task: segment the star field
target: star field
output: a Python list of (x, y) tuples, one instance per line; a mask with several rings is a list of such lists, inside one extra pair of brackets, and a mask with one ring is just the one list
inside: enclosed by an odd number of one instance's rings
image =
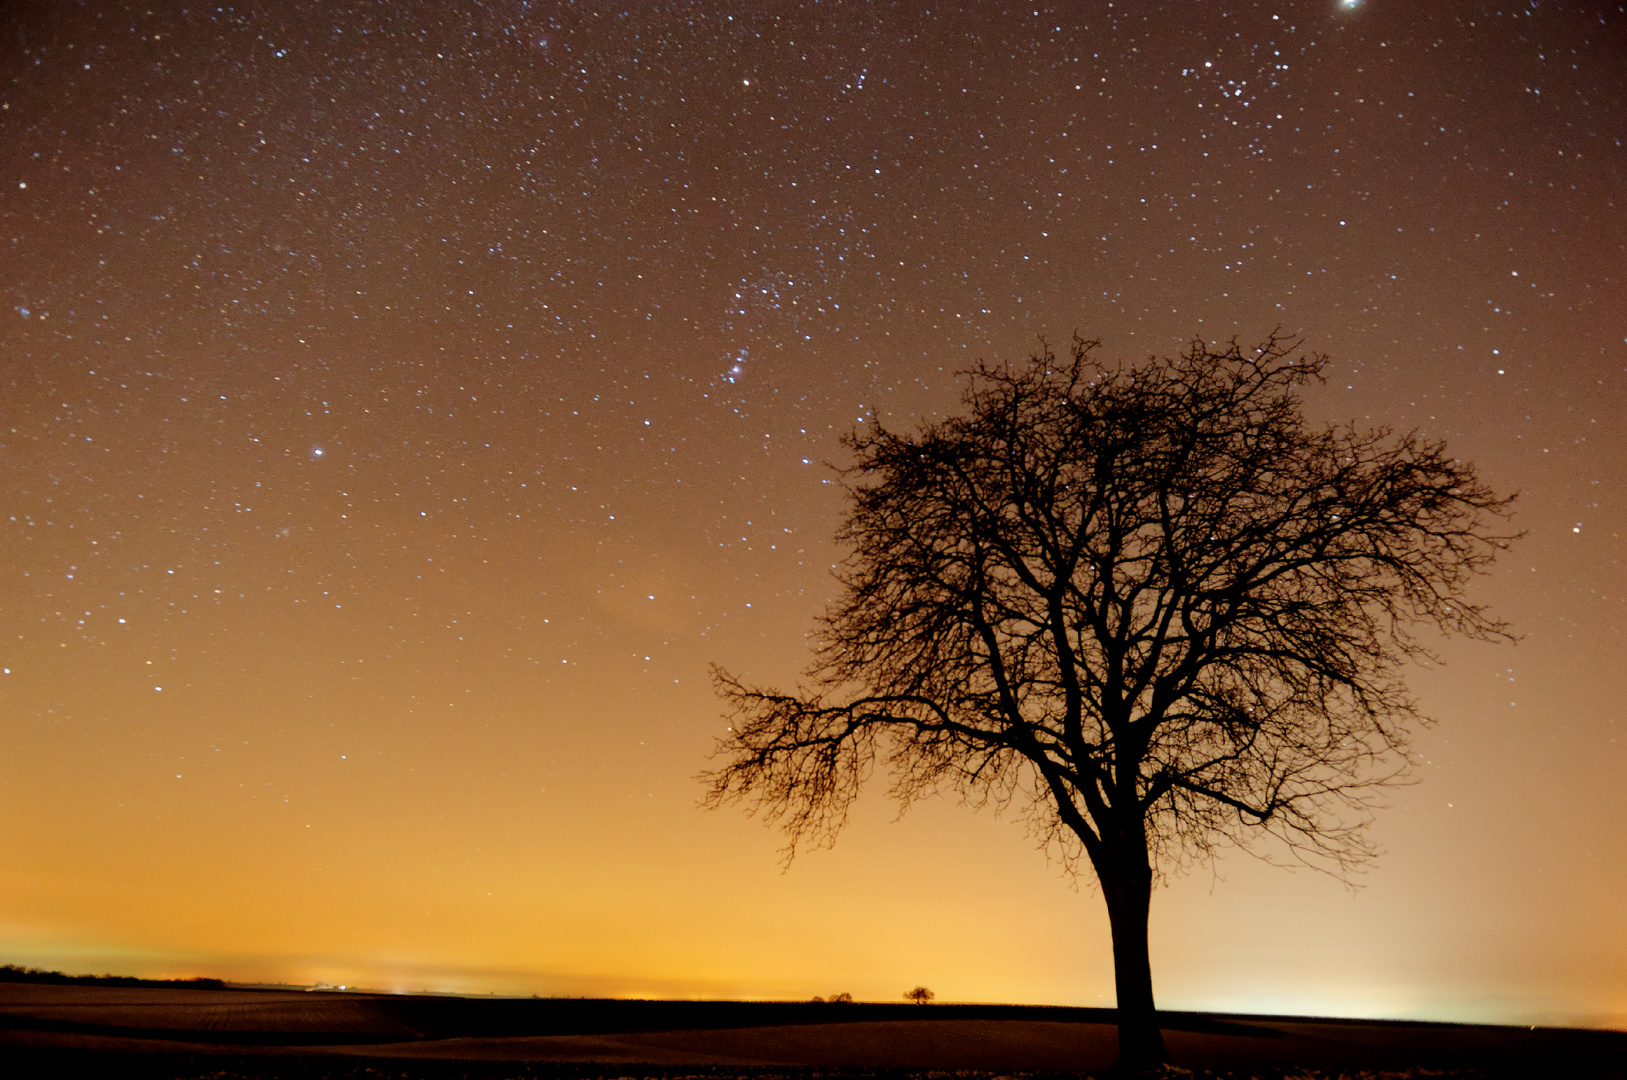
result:
[[(924, 981), (946, 999), (1096, 1003), (1112, 987), (1098, 898), (1073, 892), (1009, 824), (944, 805), (890, 826), (883, 801), (840, 845), (780, 876), (771, 832), (693, 808), (719, 714), (706, 679), (713, 660), (760, 682), (793, 681), (832, 581), (843, 431), (879, 421), (902, 428), (956, 406), (960, 369), (1084, 333), (1123, 359), (1285, 328), (1334, 360), (1311, 414), (1442, 435), (1498, 489), (1522, 491), (1516, 525), (1528, 531), (1482, 591), (1525, 638), (1517, 647), (1458, 646), (1413, 685), (1440, 725), (1419, 740), (1429, 762), (1379, 824), (1386, 855), (1359, 894), (1232, 859), (1155, 900), (1155, 969), (1166, 1005), (1487, 1018), (1627, 1016), (1617, 859), (1627, 837), (1620, 731), (1627, 333), (1622, 192), (1627, 189), (1627, 14), (1619, 4), (1299, 2), (946, 5), (834, 2), (602, 4), (26, 4), (7, 9), (0, 35), (0, 810), (5, 961), (278, 979), (522, 992), (887, 997)], [(944, 951), (945, 936), (986, 911), (1007, 911), (1011, 929)], [(943, 909), (901, 930), (897, 911), (925, 889)]]

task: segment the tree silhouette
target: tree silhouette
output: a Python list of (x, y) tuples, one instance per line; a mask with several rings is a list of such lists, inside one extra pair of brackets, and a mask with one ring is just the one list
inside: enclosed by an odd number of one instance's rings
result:
[(1381, 788), (1405, 774), (1409, 721), (1421, 720), (1401, 678), (1408, 662), (1433, 658), (1414, 633), (1419, 626), (1479, 638), (1508, 637), (1507, 628), (1462, 594), (1512, 537), (1492, 530), (1510, 506), (1434, 439), (1306, 422), (1297, 390), (1320, 375), (1326, 359), (1276, 335), (1252, 351), (1193, 343), (1181, 356), (1110, 368), (1092, 356), (1099, 343), (1075, 338), (1069, 361), (1044, 348), (1025, 366), (973, 368), (961, 413), (903, 436), (876, 425), (847, 437), (849, 513), (837, 537), (851, 552), (838, 577), (845, 591), (824, 616), (808, 687), (794, 694), (751, 686), (718, 667), (713, 674), (732, 719), (705, 780), (709, 806), (740, 800), (786, 830), (788, 861), (801, 841), (830, 844), (879, 757), (901, 802), (952, 789), (971, 805), (1017, 810), (1073, 873), (1089, 863), (1111, 920), (1121, 1067), (1135, 1068), (1168, 1060), (1155, 1009), (1147, 937), (1151, 889), (1166, 872), (1269, 835), (1297, 859), (1342, 875), (1374, 853), (1363, 835)]
[(936, 996), (933, 991), (924, 986), (918, 986), (903, 994), (905, 999), (916, 1004), (926, 1004), (931, 1002)]

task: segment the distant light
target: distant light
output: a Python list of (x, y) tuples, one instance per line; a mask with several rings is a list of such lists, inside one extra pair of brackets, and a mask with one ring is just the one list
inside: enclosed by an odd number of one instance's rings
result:
[(324, 452), (321, 447), (317, 447), (312, 449), (312, 454), (314, 457), (318, 457), (322, 456)]

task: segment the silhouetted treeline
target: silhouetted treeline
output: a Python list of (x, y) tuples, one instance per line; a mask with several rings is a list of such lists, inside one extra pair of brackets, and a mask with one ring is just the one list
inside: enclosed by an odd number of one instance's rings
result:
[(223, 989), (225, 985), (221, 979), (201, 977), (186, 979), (144, 979), (130, 976), (100, 975), (69, 975), (65, 973), (7, 964), (0, 966), (0, 982), (43, 983), (65, 985), (94, 985), (124, 987), (153, 987)]

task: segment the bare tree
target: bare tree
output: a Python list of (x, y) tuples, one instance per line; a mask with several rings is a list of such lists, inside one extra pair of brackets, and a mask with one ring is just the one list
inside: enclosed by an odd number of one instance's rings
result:
[(719, 668), (714, 677), (732, 720), (706, 781), (709, 806), (740, 800), (786, 830), (788, 861), (800, 841), (831, 843), (879, 757), (890, 770), (898, 800), (954, 790), (969, 804), (1017, 809), (1072, 872), (1089, 863), (1107, 904), (1114, 955), (1121, 1066), (1133, 1068), (1168, 1060), (1155, 1010), (1147, 940), (1151, 890), (1165, 872), (1269, 835), (1300, 860), (1342, 874), (1374, 854), (1363, 834), (1380, 789), (1405, 774), (1409, 722), (1421, 720), (1401, 678), (1408, 663), (1433, 658), (1414, 632), (1421, 627), (1478, 638), (1508, 637), (1507, 628), (1462, 594), (1512, 537), (1492, 528), (1510, 507), (1437, 440), (1306, 422), (1297, 388), (1320, 377), (1325, 360), (1276, 335), (1252, 351), (1193, 343), (1180, 357), (1111, 368), (1092, 356), (1099, 343), (1075, 338), (1070, 361), (1044, 347), (1025, 367), (972, 369), (962, 413), (906, 436), (875, 426), (846, 440), (857, 461), (846, 473), (851, 505), (838, 539), (851, 549), (805, 690), (792, 694), (751, 686)]
[(926, 1004), (935, 999), (935, 992), (924, 986), (918, 986), (906, 992), (903, 996), (907, 1000), (916, 1004)]

